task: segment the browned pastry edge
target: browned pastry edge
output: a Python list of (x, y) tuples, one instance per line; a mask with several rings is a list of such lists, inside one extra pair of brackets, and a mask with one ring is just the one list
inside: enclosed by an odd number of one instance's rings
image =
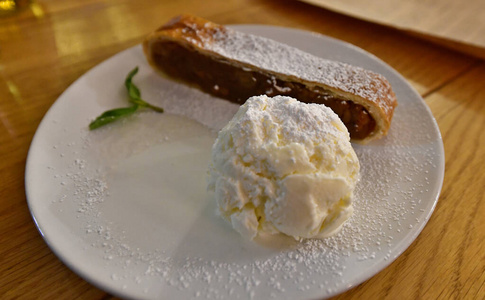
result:
[[(340, 98), (351, 101), (364, 107), (372, 117), (376, 123), (375, 129), (365, 138), (361, 140), (353, 140), (362, 143), (366, 143), (372, 140), (378, 139), (386, 135), (390, 127), (394, 110), (397, 105), (397, 100), (389, 82), (381, 75), (364, 69), (346, 64), (340, 64), (339, 67), (351, 68), (351, 72), (365, 72), (366, 76), (372, 79), (372, 84), (366, 88), (376, 95), (373, 99), (363, 97), (337, 85), (330, 85), (319, 82), (313, 82), (285, 74), (271, 72), (267, 72), (284, 81), (295, 81), (301, 83), (310, 88), (319, 87), (329, 91)], [(205, 47), (205, 45), (218, 42), (215, 36), (221, 37), (221, 35), (230, 35), (232, 31), (223, 26), (192, 15), (183, 15), (175, 18), (148, 35), (145, 39), (143, 45), (144, 52), (150, 65), (156, 69), (163, 72), (157, 65), (154, 60), (152, 50), (157, 43), (171, 41), (210, 57), (221, 59), (227, 59)], [(256, 71), (268, 71), (259, 69), (255, 66), (237, 61), (230, 61), (235, 65), (240, 67), (253, 69)]]

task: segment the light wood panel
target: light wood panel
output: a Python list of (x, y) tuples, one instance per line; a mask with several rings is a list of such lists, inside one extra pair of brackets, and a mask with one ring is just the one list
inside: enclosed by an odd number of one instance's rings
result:
[(368, 1), (344, 0), (301, 0), (326, 8), (362, 19), (407, 31), (421, 37), (481, 58), (485, 58), (485, 38), (483, 34), (485, 27), (483, 20), (485, 16), (485, 2), (478, 0), (467, 1), (466, 6), (462, 2), (451, 0), (406, 1), (392, 0), (372, 0)]

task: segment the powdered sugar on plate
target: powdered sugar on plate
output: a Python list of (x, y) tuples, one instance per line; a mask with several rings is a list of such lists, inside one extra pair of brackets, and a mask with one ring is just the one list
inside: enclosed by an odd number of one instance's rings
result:
[[(322, 84), (341, 91), (357, 95), (370, 101), (378, 103), (387, 112), (393, 108), (394, 99), (389, 92), (390, 86), (381, 75), (344, 63), (320, 58), (285, 44), (263, 37), (226, 28), (222, 30), (218, 30), (214, 36), (202, 40), (204, 44), (204, 48), (214, 53), (222, 58), (227, 59), (273, 73), (280, 74), (288, 78), (300, 78), (306, 82), (312, 83), (317, 85)], [(208, 35), (202, 28), (200, 36)], [(194, 41), (195, 45), (199, 42)]]
[[(306, 240), (301, 243), (282, 236), (253, 242), (245, 240), (217, 215), (212, 195), (205, 190), (207, 163), (216, 133), (235, 113), (237, 106), (160, 77), (145, 63), (140, 47), (135, 47), (122, 53), (96, 68), (78, 81), (60, 97), (43, 121), (32, 144), (26, 171), (27, 196), (32, 213), (47, 242), (58, 256), (80, 275), (111, 293), (125, 298), (150, 299), (273, 299), (319, 298), (332, 296), (360, 283), (379, 271), (404, 251), (421, 230), (433, 210), (442, 180), (442, 145), (436, 125), (420, 98), (400, 78), (389, 73), (402, 100), (398, 108), (388, 138), (365, 146), (353, 145), (361, 163), (361, 179), (355, 191), (354, 214), (338, 235), (324, 240)], [(123, 82), (123, 76), (135, 65), (140, 65), (140, 72), (134, 80), (139, 86), (145, 99), (166, 109), (167, 113), (141, 112), (116, 124), (91, 132), (86, 128), (89, 121), (104, 110), (122, 105), (123, 87), (107, 83)], [(314, 40), (314, 36), (282, 29), (272, 29), (285, 34), (290, 41), (294, 38)], [(323, 46), (339, 47), (336, 41), (322, 39)], [(373, 60), (360, 53), (363, 59)]]

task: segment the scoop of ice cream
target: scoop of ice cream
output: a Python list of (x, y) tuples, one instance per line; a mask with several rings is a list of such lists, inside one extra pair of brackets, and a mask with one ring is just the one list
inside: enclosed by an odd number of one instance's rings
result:
[(277, 96), (272, 98), (265, 96), (250, 97), (245, 104), (241, 106), (234, 118), (220, 131), (212, 149), (212, 155), (209, 171), (210, 178), (208, 188), (215, 191), (215, 196), (220, 214), (231, 223), (235, 229), (244, 236), (252, 239), (259, 233), (282, 233), (298, 239), (305, 238), (323, 238), (338, 232), (342, 225), (352, 214), (352, 193), (359, 178), (359, 162), (351, 145), (348, 131), (337, 115), (330, 108), (317, 104), (306, 104), (289, 97)]

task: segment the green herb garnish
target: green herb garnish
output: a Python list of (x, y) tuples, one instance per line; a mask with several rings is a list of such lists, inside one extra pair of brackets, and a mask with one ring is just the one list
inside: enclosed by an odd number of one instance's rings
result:
[(141, 99), (141, 93), (139, 89), (132, 81), (133, 77), (135, 76), (138, 71), (138, 66), (127, 75), (125, 82), (125, 87), (127, 88), (129, 99), (129, 101), (132, 105), (128, 107), (109, 110), (105, 112), (99, 116), (93, 121), (89, 125), (89, 129), (93, 130), (107, 124), (115, 121), (121, 118), (132, 114), (137, 111), (139, 107), (145, 107), (161, 113), (165, 110), (164, 109), (150, 104)]

